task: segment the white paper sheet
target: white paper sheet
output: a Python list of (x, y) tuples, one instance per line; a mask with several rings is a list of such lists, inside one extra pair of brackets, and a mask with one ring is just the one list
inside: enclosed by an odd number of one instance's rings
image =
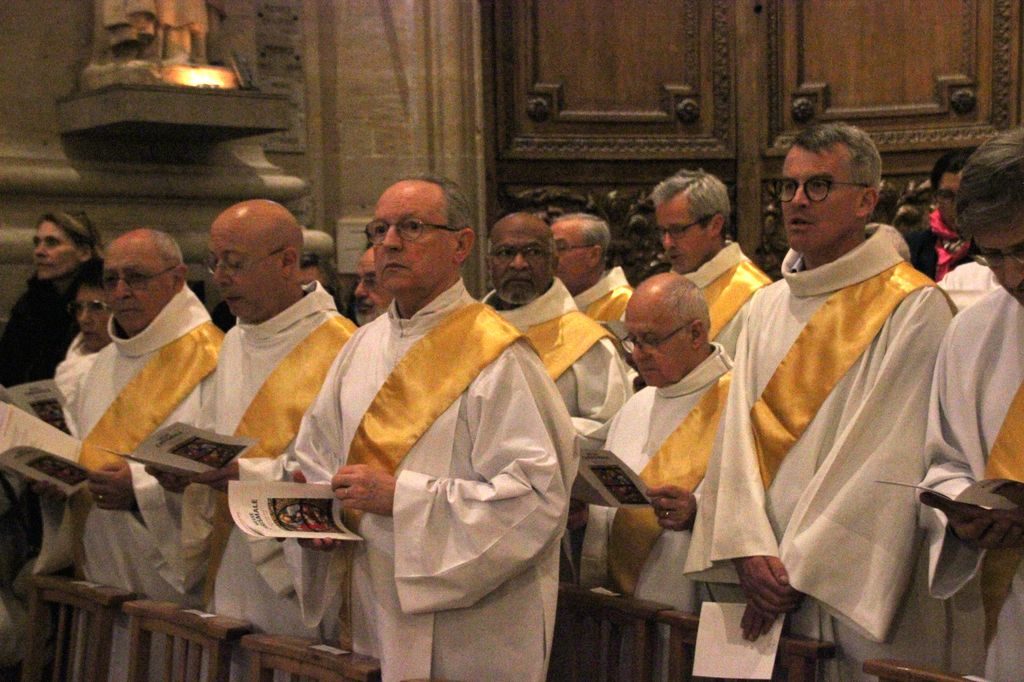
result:
[(771, 679), (784, 618), (777, 619), (770, 631), (753, 642), (743, 639), (740, 623), (746, 604), (704, 602), (701, 609), (693, 672), (693, 676), (744, 679)]

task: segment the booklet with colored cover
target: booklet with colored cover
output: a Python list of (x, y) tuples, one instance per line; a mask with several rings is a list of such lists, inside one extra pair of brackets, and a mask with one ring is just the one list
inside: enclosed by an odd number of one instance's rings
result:
[(144, 440), (132, 453), (114, 453), (135, 461), (172, 474), (185, 476), (221, 468), (242, 455), (258, 441), (252, 438), (223, 435), (178, 422), (157, 430)]
[(64, 399), (53, 380), (42, 380), (17, 385), (12, 387), (6, 387), (0, 386), (0, 401), (11, 404), (37, 417), (54, 427), (66, 433), (70, 432), (63, 413)]
[(571, 497), (590, 504), (611, 507), (634, 507), (650, 505), (646, 486), (635, 472), (610, 451), (606, 450), (582, 451), (577, 475), (572, 488)]
[(85, 483), (85, 470), (77, 464), (81, 447), (80, 441), (29, 413), (7, 403), (0, 403), (0, 467), (31, 480), (45, 480), (51, 482), (67, 494), (74, 492)]
[(329, 484), (317, 484), (259, 481), (230, 481), (228, 487), (228, 499), (230, 512), (235, 523), (246, 534), (257, 537), (312, 539), (361, 540), (362, 538), (347, 528), (342, 521), (342, 509)]

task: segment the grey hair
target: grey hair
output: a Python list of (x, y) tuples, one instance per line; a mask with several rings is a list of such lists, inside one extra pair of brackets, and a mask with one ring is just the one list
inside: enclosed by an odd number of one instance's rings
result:
[(553, 220), (552, 225), (567, 220), (579, 220), (582, 224), (581, 236), (585, 246), (600, 245), (603, 253), (607, 250), (611, 240), (611, 232), (607, 221), (595, 215), (581, 212), (562, 215)]
[(845, 123), (825, 123), (811, 126), (801, 131), (794, 140), (791, 147), (796, 147), (819, 154), (842, 143), (849, 150), (851, 177), (852, 182), (864, 183), (877, 188), (881, 182), (881, 157), (873, 140), (866, 132), (859, 128)]
[(446, 222), (450, 227), (459, 229), (466, 228), (473, 228), (474, 219), (470, 202), (459, 185), (449, 178), (434, 174), (424, 173), (403, 178), (398, 181), (420, 181), (436, 185), (441, 188), (445, 199)]
[(1024, 128), (1018, 128), (1003, 133), (982, 144), (969, 158), (963, 170), (956, 201), (957, 217), (957, 228), (964, 236), (971, 237), (977, 232), (1012, 229), (1024, 215)]
[(180, 247), (176, 240), (169, 234), (163, 231), (151, 228), (138, 228), (138, 232), (145, 234), (152, 242), (162, 262), (169, 267), (180, 265), (184, 262), (183, 255)]
[(655, 206), (660, 206), (682, 193), (686, 193), (692, 218), (700, 219), (719, 214), (723, 216), (726, 228), (729, 223), (731, 208), (727, 190), (723, 182), (714, 175), (701, 169), (691, 170), (683, 169), (658, 184), (651, 192), (651, 198)]
[(710, 333), (710, 317), (708, 305), (699, 287), (685, 276), (679, 275), (665, 283), (664, 298), (664, 304), (666, 309), (674, 311), (679, 321), (683, 323), (696, 319), (703, 322), (705, 333)]

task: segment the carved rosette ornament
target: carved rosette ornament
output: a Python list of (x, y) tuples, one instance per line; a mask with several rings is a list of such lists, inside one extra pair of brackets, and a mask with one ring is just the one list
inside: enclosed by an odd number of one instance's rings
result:
[(692, 124), (697, 122), (700, 117), (700, 107), (696, 99), (688, 97), (678, 101), (675, 108), (675, 112), (678, 119), (685, 124)]
[(550, 106), (547, 100), (543, 97), (536, 96), (529, 98), (527, 105), (527, 114), (530, 119), (538, 123), (546, 121), (550, 115)]
[(791, 111), (793, 120), (798, 123), (805, 123), (814, 118), (816, 112), (814, 103), (811, 98), (805, 97), (798, 97), (793, 100)]
[(976, 103), (976, 96), (973, 88), (959, 88), (950, 93), (950, 106), (957, 115), (964, 115), (970, 113), (975, 109)]

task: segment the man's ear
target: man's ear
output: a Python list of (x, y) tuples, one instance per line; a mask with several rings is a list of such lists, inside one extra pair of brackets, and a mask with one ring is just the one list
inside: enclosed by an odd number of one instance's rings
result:
[(472, 228), (467, 227), (455, 233), (456, 241), (456, 248), (454, 256), (456, 261), (460, 266), (468, 258), (472, 250), (473, 245), (475, 242), (475, 233)]
[(857, 212), (858, 216), (868, 220), (872, 214), (879, 200), (880, 196), (878, 188), (871, 186), (863, 189)]
[(716, 213), (709, 221), (706, 228), (709, 232), (711, 234), (720, 238), (723, 238), (723, 233), (725, 221), (725, 217), (721, 213)]

